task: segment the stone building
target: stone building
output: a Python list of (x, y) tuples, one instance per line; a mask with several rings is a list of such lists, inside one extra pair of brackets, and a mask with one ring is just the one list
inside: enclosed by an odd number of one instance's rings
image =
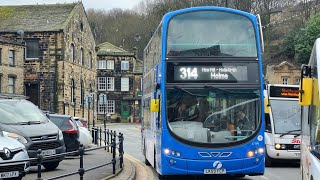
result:
[[(109, 114), (113, 117), (121, 117), (121, 119), (128, 119), (128, 117), (137, 113), (139, 114), (139, 110), (140, 104), (139, 99), (139, 95), (141, 91), (141, 77), (142, 71), (141, 64), (136, 59), (134, 53), (130, 53), (119, 47), (117, 47), (107, 42), (98, 45), (97, 60), (98, 67), (97, 68), (97, 85), (98, 97), (99, 97), (97, 105), (98, 119), (103, 120), (104, 114)], [(102, 98), (104, 93), (108, 98)]]
[(0, 96), (15, 95), (23, 96), (24, 94), (24, 47), (23, 45), (16, 42), (12, 42), (6, 41), (0, 39)]
[(297, 64), (290, 63), (286, 61), (283, 61), (283, 62), (279, 64), (275, 64), (267, 65), (266, 72), (265, 81), (270, 84), (285, 84), (296, 85), (300, 83), (300, 78), (301, 70), (300, 66), (296, 65)]
[(96, 50), (94, 38), (88, 22), (85, 10), (82, 3), (65, 4), (37, 5), (9, 6), (0, 6), (0, 38), (22, 42), (26, 45), (25, 54), (25, 94), (30, 97), (30, 100), (42, 109), (64, 114), (69, 114), (88, 118), (88, 112), (90, 111), (90, 119), (93, 119), (93, 107), (88, 109), (85, 96), (96, 92)]

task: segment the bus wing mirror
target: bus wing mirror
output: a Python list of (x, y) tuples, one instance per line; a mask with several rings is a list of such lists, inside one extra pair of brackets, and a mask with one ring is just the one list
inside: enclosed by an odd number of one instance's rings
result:
[(302, 106), (310, 106), (312, 102), (312, 78), (308, 77), (309, 78), (302, 78), (301, 81), (299, 91), (299, 104)]
[(159, 112), (159, 109), (160, 105), (159, 107), (160, 102), (159, 99), (151, 99), (150, 105), (151, 103), (150, 107), (150, 111), (153, 112)]
[(269, 113), (268, 114), (270, 113), (270, 109), (269, 100), (268, 98), (264, 98), (264, 107), (265, 113)]
[(312, 102), (312, 93), (313, 88), (312, 84), (313, 82), (312, 75), (312, 71), (311, 66), (306, 65), (302, 65), (301, 70), (301, 80), (299, 90), (299, 105), (304, 106), (310, 106)]

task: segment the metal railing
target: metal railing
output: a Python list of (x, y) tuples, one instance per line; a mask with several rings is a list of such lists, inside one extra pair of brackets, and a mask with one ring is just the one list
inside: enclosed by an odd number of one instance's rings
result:
[[(0, 166), (8, 164), (35, 161), (37, 162), (37, 176), (36, 180), (42, 180), (42, 173), (41, 168), (43, 160), (58, 157), (64, 156), (71, 155), (78, 153), (80, 157), (79, 169), (76, 171), (61, 175), (53, 177), (48, 178), (45, 180), (51, 180), (60, 179), (78, 174), (79, 174), (81, 180), (83, 180), (85, 173), (105, 166), (112, 165), (112, 173), (115, 174), (116, 172), (116, 165), (118, 161), (121, 169), (123, 166), (123, 157), (124, 153), (123, 148), (123, 144), (124, 138), (122, 133), (117, 134), (116, 131), (110, 131), (105, 129), (103, 132), (105, 134), (104, 137), (108, 137), (108, 140), (104, 139), (105, 145), (101, 146), (102, 137), (101, 139), (102, 132), (101, 128), (94, 127), (92, 132), (98, 133), (94, 136), (94, 143), (98, 145), (96, 140), (100, 138), (100, 147), (95, 147), (87, 149), (84, 149), (83, 145), (81, 144), (78, 150), (54, 155), (50, 155), (42, 156), (42, 149), (38, 149), (36, 158), (32, 158), (16, 161), (10, 161), (0, 162)], [(100, 150), (98, 149), (103, 149), (107, 150), (111, 149), (112, 156), (112, 160), (106, 163), (97, 165), (93, 167), (85, 169), (84, 166), (84, 153), (91, 151)], [(118, 149), (118, 157), (116, 157), (117, 153), (116, 152)], [(98, 134), (100, 134), (100, 137), (95, 136)], [(100, 130), (100, 132), (96, 132)], [(109, 140), (110, 137), (110, 142)], [(118, 142), (117, 140), (118, 137)]]

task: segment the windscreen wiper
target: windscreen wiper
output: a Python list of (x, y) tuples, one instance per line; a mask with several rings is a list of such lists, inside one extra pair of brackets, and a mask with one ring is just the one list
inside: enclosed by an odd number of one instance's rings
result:
[(28, 121), (26, 122), (20, 122), (16, 124), (19, 125), (26, 125), (37, 124), (41, 124), (41, 122), (39, 121)]
[(293, 132), (300, 131), (302, 130), (299, 129), (295, 130), (287, 131), (287, 132), (280, 135), (280, 137), (284, 137), (282, 136), (292, 133)]

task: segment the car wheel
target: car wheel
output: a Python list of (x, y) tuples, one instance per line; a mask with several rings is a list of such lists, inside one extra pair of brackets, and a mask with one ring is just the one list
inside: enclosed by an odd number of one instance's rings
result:
[(55, 170), (59, 165), (60, 162), (49, 162), (47, 163), (43, 163), (43, 167), (44, 166), (46, 170), (51, 171)]

